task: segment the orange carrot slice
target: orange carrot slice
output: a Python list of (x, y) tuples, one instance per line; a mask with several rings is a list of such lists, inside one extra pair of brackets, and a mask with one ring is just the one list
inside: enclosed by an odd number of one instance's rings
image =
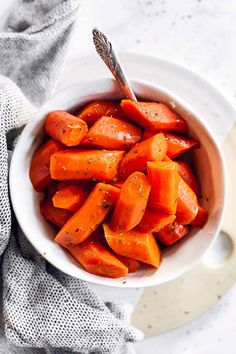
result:
[(79, 209), (81, 207), (88, 195), (88, 190), (85, 189), (84, 186), (81, 186), (73, 184), (68, 184), (61, 187), (59, 185), (59, 190), (55, 193), (52, 199), (53, 200), (53, 204), (55, 207), (65, 209), (71, 211), (75, 211)]
[(132, 229), (134, 227), (140, 222), (145, 211), (149, 195), (151, 188), (150, 184), (145, 175), (141, 172), (135, 172), (130, 175), (121, 187), (119, 197), (116, 204), (113, 214), (111, 222), (114, 230), (123, 230), (127, 231)]
[(182, 136), (177, 135), (168, 133), (164, 133), (165, 137), (167, 140), (167, 155), (172, 159), (176, 158), (177, 157), (184, 153), (193, 149), (198, 148), (200, 147), (200, 143), (198, 141), (191, 139), (186, 138)]
[(173, 223), (175, 219), (175, 215), (171, 215), (149, 209), (146, 209), (142, 219), (140, 223), (137, 227), (137, 229), (143, 232), (157, 232), (162, 229), (169, 224)]
[(178, 171), (180, 175), (188, 185), (192, 188), (196, 195), (199, 195), (201, 190), (200, 187), (200, 186), (197, 180), (188, 164), (182, 161), (176, 161), (178, 167)]
[(93, 233), (104, 220), (111, 210), (115, 203), (118, 197), (120, 190), (117, 188), (108, 184), (98, 183), (94, 188), (80, 209), (73, 215), (59, 232), (56, 237), (55, 241), (65, 247), (78, 244), (85, 240), (89, 236)]
[(208, 211), (203, 208), (200, 206), (199, 205), (197, 214), (195, 218), (190, 224), (196, 227), (202, 228), (204, 227), (208, 220), (209, 215)]
[(136, 272), (136, 271), (139, 267), (140, 265), (138, 261), (134, 259), (131, 258), (118, 255), (115, 256), (128, 268), (128, 273), (132, 273)]
[(198, 210), (198, 202), (196, 194), (194, 192), (188, 184), (180, 177), (178, 188), (177, 208), (176, 215), (176, 221), (180, 224), (186, 225), (191, 223), (195, 218), (197, 214)]
[(47, 198), (44, 198), (40, 203), (40, 212), (41, 214), (46, 220), (59, 227), (63, 227), (65, 223), (69, 220), (72, 215), (72, 213), (67, 210), (62, 209), (54, 207), (51, 199)]
[(167, 245), (171, 245), (173, 244), (185, 236), (187, 235), (190, 230), (190, 226), (188, 225), (184, 225), (178, 224), (176, 221), (172, 224), (168, 225), (163, 229), (158, 232), (157, 235), (158, 240), (162, 242), (163, 244)]

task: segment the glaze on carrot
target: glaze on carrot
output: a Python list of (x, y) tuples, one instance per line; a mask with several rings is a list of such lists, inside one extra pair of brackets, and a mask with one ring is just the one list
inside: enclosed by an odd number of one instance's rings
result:
[(199, 228), (203, 228), (207, 222), (208, 220), (209, 215), (208, 211), (203, 208), (200, 206), (199, 205), (197, 214), (193, 221), (191, 222), (191, 226), (192, 225)]
[(185, 225), (190, 224), (195, 218), (197, 214), (198, 210), (198, 202), (196, 194), (194, 192), (188, 184), (180, 177), (178, 187), (177, 209), (176, 214), (176, 219), (177, 223)]
[(160, 251), (155, 238), (152, 233), (144, 233), (134, 230), (126, 232), (116, 232), (107, 224), (103, 224), (104, 231), (106, 240), (108, 244), (114, 252), (122, 256), (132, 258), (137, 260), (151, 265), (157, 268), (159, 267), (161, 260), (161, 256)]
[(118, 255), (115, 256), (128, 268), (128, 273), (132, 273), (136, 272), (136, 271), (139, 267), (140, 265), (138, 261), (134, 259), (131, 258)]
[(120, 151), (96, 150), (64, 150), (55, 154), (51, 157), (50, 168), (51, 177), (56, 180), (60, 181), (69, 180), (100, 181), (104, 181), (108, 182), (113, 181), (117, 178), (119, 166), (121, 161), (124, 156), (124, 152)]
[(71, 211), (77, 211), (82, 205), (86, 199), (89, 193), (84, 187), (85, 186), (80, 186), (76, 184), (71, 183), (63, 186), (62, 187), (58, 186), (59, 190), (55, 193), (52, 199), (54, 207), (65, 209)]
[(192, 189), (195, 193), (196, 195), (200, 195), (201, 189), (200, 191), (200, 186), (197, 180), (192, 171), (192, 170), (186, 162), (182, 161), (176, 161), (178, 167), (178, 171), (180, 175), (184, 180)]
[(151, 138), (145, 141), (138, 143), (133, 147), (131, 149), (125, 156), (122, 161), (120, 167), (120, 175), (122, 179), (126, 179), (132, 172), (137, 171), (145, 171), (147, 167), (147, 161), (161, 161), (166, 154), (167, 148), (167, 143), (164, 135), (161, 133), (155, 135)]
[(33, 156), (30, 168), (29, 175), (32, 184), (34, 188), (37, 192), (42, 192), (52, 181), (49, 170), (50, 162), (51, 155), (52, 155), (56, 152), (62, 149), (62, 145), (55, 141), (51, 139), (45, 143), (40, 146), (36, 151)]
[(98, 227), (104, 220), (114, 206), (117, 200), (120, 190), (117, 188), (108, 184), (98, 183), (94, 188), (84, 203), (78, 211), (73, 215), (59, 232), (56, 237), (55, 241), (65, 247), (78, 244), (82, 242), (95, 231)]
[(151, 186), (146, 176), (141, 172), (135, 172), (130, 175), (121, 187), (119, 197), (115, 206), (111, 221), (112, 226), (115, 231), (128, 231), (135, 227), (135, 226), (139, 224), (144, 214), (148, 199), (151, 188)]
[(43, 217), (48, 221), (53, 224), (59, 227), (63, 227), (68, 220), (69, 220), (72, 215), (70, 211), (54, 207), (52, 200), (48, 198), (44, 198), (40, 203), (40, 212)]
[(186, 121), (168, 107), (166, 104), (153, 102), (137, 102), (126, 99), (121, 101), (121, 106), (125, 113), (131, 120), (135, 122), (142, 127), (147, 130), (154, 131), (166, 131), (187, 132), (188, 129)]
[(161, 212), (149, 209), (146, 209), (141, 221), (139, 225), (137, 226), (137, 230), (139, 230), (143, 232), (157, 232), (159, 231), (169, 224), (173, 223), (175, 219), (175, 215), (166, 214)]
[(148, 162), (147, 167), (147, 177), (150, 182), (152, 187), (148, 204), (151, 209), (162, 211), (163, 213), (172, 214), (172, 215), (176, 213), (177, 204), (178, 188), (179, 176), (177, 166), (174, 162), (163, 161), (161, 162)]
[(93, 146), (110, 150), (128, 150), (136, 143), (141, 139), (142, 130), (136, 126), (131, 123), (126, 122), (116, 118), (104, 116), (99, 118), (89, 130), (88, 133), (82, 143), (84, 145)]
[(167, 151), (167, 155), (172, 159), (174, 159), (184, 153), (193, 149), (200, 148), (200, 144), (198, 141), (174, 134), (168, 133), (164, 133), (165, 136), (167, 140), (168, 146)]
[(163, 229), (159, 231), (156, 235), (158, 240), (162, 242), (165, 245), (169, 246), (173, 244), (188, 234), (190, 230), (191, 229), (189, 225), (184, 225), (178, 224), (176, 221), (172, 224), (168, 225)]

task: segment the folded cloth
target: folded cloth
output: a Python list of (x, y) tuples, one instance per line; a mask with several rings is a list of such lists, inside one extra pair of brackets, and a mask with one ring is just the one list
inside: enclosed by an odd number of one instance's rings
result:
[(0, 232), (1, 280), (0, 323), (0, 352), (5, 354), (10, 353), (65, 353), (69, 352), (88, 353), (133, 353), (131, 343), (141, 339), (143, 334), (128, 324), (130, 306), (113, 303), (105, 303), (99, 299), (86, 282), (81, 281), (60, 272), (44, 260), (31, 245), (25, 237), (15, 219), (10, 207), (8, 188), (8, 150), (13, 149), (22, 128), (32, 116), (35, 110), (52, 92), (64, 61), (78, 6), (78, 0), (21, 0), (8, 19), (4, 28), (4, 32), (0, 33), (0, 164), (1, 171), (0, 178)]

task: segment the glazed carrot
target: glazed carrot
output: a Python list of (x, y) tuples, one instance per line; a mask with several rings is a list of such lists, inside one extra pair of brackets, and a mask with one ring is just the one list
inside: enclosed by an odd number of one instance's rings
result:
[(190, 224), (196, 227), (203, 228), (205, 225), (207, 223), (209, 214), (207, 210), (206, 210), (200, 206), (199, 205), (197, 214), (195, 218)]
[(132, 172), (137, 171), (142, 171), (146, 170), (148, 161), (161, 161), (164, 157), (166, 153), (167, 149), (167, 144), (164, 135), (160, 133), (145, 141), (138, 143), (126, 154), (121, 163), (120, 170), (120, 175), (122, 179), (126, 179)]
[(123, 185), (124, 181), (119, 181), (119, 180), (111, 184), (120, 189), (121, 189), (122, 185)]
[(65, 247), (78, 244), (85, 240), (89, 236), (93, 233), (104, 220), (111, 210), (115, 203), (118, 197), (120, 190), (117, 188), (108, 184), (98, 183), (94, 188), (80, 209), (73, 215), (59, 232), (56, 237), (55, 241)]
[(60, 187), (59, 185), (59, 189), (52, 198), (53, 204), (55, 207), (65, 209), (71, 211), (75, 211), (79, 209), (82, 205), (87, 197), (89, 193), (88, 192), (83, 186), (81, 186), (74, 184), (70, 184)]
[(197, 195), (201, 194), (200, 193), (200, 186), (197, 180), (188, 164), (182, 161), (176, 161), (178, 167), (178, 171), (180, 175), (184, 180), (192, 189), (195, 193)]
[(177, 166), (174, 162), (163, 161), (161, 162), (148, 162), (147, 167), (147, 177), (150, 182), (152, 187), (149, 200), (149, 207), (152, 209), (159, 210), (165, 213), (170, 214), (175, 214), (177, 206), (178, 187), (179, 177)]
[(47, 187), (46, 191), (46, 195), (47, 195), (49, 199), (52, 199), (55, 194), (58, 190), (58, 183), (56, 181), (52, 181)]
[(155, 238), (152, 233), (144, 233), (134, 230), (126, 232), (114, 232), (108, 224), (103, 224), (105, 235), (108, 244), (114, 252), (122, 256), (129, 257), (137, 260), (151, 265), (157, 268), (159, 267), (161, 260), (161, 256), (160, 251)]
[(141, 139), (142, 130), (131, 123), (126, 122), (116, 118), (104, 116), (99, 118), (89, 130), (88, 133), (82, 143), (84, 145), (93, 146), (110, 150), (128, 150), (136, 143)]
[(77, 117), (78, 117), (86, 122), (88, 126), (91, 126), (96, 120), (105, 115), (106, 116), (113, 117), (124, 120), (128, 120), (124, 113), (122, 109), (118, 103), (110, 101), (93, 101), (85, 106), (77, 113)]
[(131, 258), (118, 255), (115, 256), (128, 268), (128, 273), (133, 273), (138, 269), (140, 265), (138, 261), (134, 259)]
[(176, 221), (172, 224), (168, 225), (163, 229), (159, 231), (156, 235), (159, 241), (166, 245), (171, 245), (173, 244), (185, 236), (190, 230), (191, 229), (189, 225), (184, 225), (178, 224)]
[(59, 141), (64, 145), (69, 147), (79, 145), (80, 143), (87, 133), (88, 130), (87, 125), (84, 121), (74, 116), (67, 112), (58, 110), (60, 111), (54, 111), (49, 113), (46, 118), (44, 127), (46, 134), (47, 134), (54, 139)]
[(177, 157), (184, 153), (193, 149), (198, 148), (200, 147), (200, 143), (198, 141), (191, 139), (186, 138), (182, 136), (177, 135), (168, 133), (164, 133), (165, 137), (167, 140), (167, 155), (172, 159), (176, 158)]
[(68, 251), (72, 254), (75, 259), (82, 265), (84, 269), (90, 273), (100, 276), (112, 278), (118, 278), (126, 276), (128, 272), (128, 269), (124, 263), (122, 262), (95, 239), (91, 236), (80, 244), (73, 246), (67, 246)]
[(178, 190), (177, 206), (176, 217), (176, 221), (180, 224), (186, 225), (191, 223), (193, 221), (197, 214), (198, 210), (198, 202), (196, 194), (194, 192), (188, 184), (180, 177), (179, 181)]
[(34, 188), (37, 192), (42, 192), (52, 181), (49, 170), (50, 162), (51, 155), (58, 151), (62, 149), (62, 145), (57, 142), (53, 140), (48, 140), (48, 141), (40, 146), (38, 150), (34, 153), (31, 164), (29, 175), (31, 182)]
[(166, 104), (153, 102), (137, 102), (126, 99), (121, 101), (121, 106), (127, 116), (133, 121), (145, 129), (152, 131), (160, 131), (164, 130), (180, 132), (186, 132), (188, 129), (186, 121), (168, 107)]
[(142, 219), (140, 223), (137, 227), (137, 230), (139, 230), (143, 232), (157, 232), (162, 229), (169, 224), (173, 223), (175, 219), (175, 215), (165, 214), (161, 212), (149, 209), (146, 209)]
[(111, 221), (112, 226), (115, 231), (122, 231), (120, 230), (128, 231), (138, 225), (142, 218), (146, 207), (149, 195), (151, 188), (150, 184), (145, 175), (141, 172), (135, 172), (130, 175), (121, 187), (119, 197), (116, 204)]
[(143, 133), (141, 140), (142, 141), (146, 140), (152, 137), (157, 133), (155, 132), (145, 130)]
[(60, 152), (55, 154), (51, 157), (50, 168), (51, 178), (61, 181), (65, 180), (104, 181), (112, 181), (117, 178), (119, 165), (125, 153), (121, 151), (92, 150), (85, 151), (84, 150), (64, 150)]
[(69, 219), (72, 215), (70, 211), (54, 207), (51, 199), (47, 198), (44, 198), (40, 203), (40, 212), (43, 217), (48, 221), (57, 226), (61, 228)]

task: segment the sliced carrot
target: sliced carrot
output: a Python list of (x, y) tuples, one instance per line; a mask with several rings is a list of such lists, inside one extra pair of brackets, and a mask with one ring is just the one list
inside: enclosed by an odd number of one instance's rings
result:
[(202, 228), (204, 227), (208, 220), (209, 215), (208, 211), (203, 208), (200, 206), (199, 205), (197, 214), (195, 218), (190, 224), (196, 227)]
[(91, 236), (80, 244), (73, 246), (67, 246), (68, 251), (72, 254), (75, 259), (82, 265), (84, 269), (90, 273), (100, 276), (112, 278), (118, 278), (126, 276), (128, 272), (128, 269), (124, 263), (122, 262), (110, 252), (101, 244), (95, 239)]
[(167, 140), (168, 145), (167, 152), (168, 158), (169, 156), (172, 160), (173, 159), (179, 156), (184, 153), (193, 149), (198, 148), (200, 147), (200, 143), (198, 141), (191, 139), (186, 138), (182, 136), (177, 135), (168, 133), (164, 133), (165, 136)]
[(46, 195), (47, 195), (49, 199), (52, 199), (55, 194), (58, 190), (58, 183), (56, 181), (52, 181), (47, 187), (46, 191)]
[(162, 229), (169, 224), (173, 223), (176, 217), (173, 215), (167, 214), (153, 210), (149, 209), (146, 209), (142, 219), (140, 223), (137, 227), (137, 229), (143, 232), (157, 232)]
[(121, 106), (127, 116), (133, 121), (145, 129), (153, 131), (157, 131), (164, 130), (180, 132), (186, 132), (188, 129), (186, 121), (168, 107), (166, 104), (153, 102), (137, 102), (126, 99), (121, 101)]
[(120, 175), (122, 179), (126, 179), (132, 172), (137, 171), (142, 171), (146, 170), (148, 161), (161, 161), (164, 157), (166, 153), (167, 149), (167, 144), (164, 135), (160, 133), (145, 141), (138, 143), (126, 154), (121, 163), (120, 170)]
[(157, 133), (155, 132), (145, 130), (143, 133), (141, 140), (142, 141), (144, 141), (152, 137)]
[(105, 115), (105, 116), (114, 117), (120, 119), (127, 120), (127, 118), (123, 111), (118, 103), (110, 101), (93, 101), (85, 106), (77, 113), (77, 117), (78, 117), (86, 122), (88, 126), (90, 126), (101, 117)]
[(65, 247), (78, 244), (85, 240), (89, 236), (93, 233), (104, 220), (111, 210), (115, 203), (118, 197), (120, 190), (117, 188), (108, 184), (98, 183), (94, 188), (80, 209), (73, 215), (59, 232), (56, 237), (55, 241)]
[(189, 225), (184, 225), (178, 224), (176, 221), (172, 224), (168, 225), (163, 229), (158, 232), (157, 235), (158, 240), (162, 242), (163, 244), (167, 245), (171, 245), (173, 244), (185, 236), (190, 230), (191, 229)]
[(40, 203), (40, 212), (41, 214), (46, 220), (59, 227), (63, 227), (72, 215), (70, 211), (54, 207), (51, 199), (47, 198), (44, 198)]
[(81, 207), (85, 200), (88, 196), (89, 192), (82, 186), (81, 186), (74, 184), (69, 184), (62, 187), (59, 186), (59, 189), (55, 194), (52, 199), (53, 201), (53, 205), (56, 207), (64, 209), (71, 211), (75, 211), (79, 209)]
[(87, 133), (88, 130), (87, 125), (84, 121), (74, 116), (67, 112), (58, 110), (60, 111), (54, 111), (49, 113), (46, 118), (45, 122), (45, 126), (44, 126), (46, 134), (47, 134), (54, 139), (59, 141), (64, 145), (69, 147), (71, 146), (75, 146), (79, 145)]
[(108, 244), (114, 252), (122, 256), (129, 257), (137, 260), (151, 265), (157, 268), (159, 267), (161, 260), (161, 256), (160, 251), (155, 238), (152, 233), (144, 233), (134, 230), (126, 232), (114, 232), (108, 224), (103, 224), (105, 235)]
[(166, 161), (171, 162), (172, 161), (166, 154), (163, 159), (163, 161)]
[(124, 156), (124, 152), (120, 151), (92, 150), (88, 151), (80, 150), (64, 150), (55, 154), (51, 157), (50, 168), (51, 176), (52, 178), (60, 181), (67, 180), (102, 181), (112, 181), (117, 178), (119, 166), (121, 161)]
[(165, 213), (170, 214), (176, 214), (177, 203), (178, 189), (179, 176), (177, 166), (174, 162), (163, 161), (161, 162), (148, 162), (147, 167), (147, 176), (150, 182), (152, 187), (149, 200), (149, 207), (152, 209), (159, 210)]
[(111, 222), (113, 227), (115, 231), (122, 230), (126, 231), (130, 230), (139, 224), (144, 214), (148, 199), (151, 188), (151, 186), (146, 176), (141, 172), (135, 172), (130, 175), (121, 187), (119, 197), (115, 206)]
[(186, 225), (191, 223), (195, 218), (197, 214), (198, 210), (198, 202), (196, 194), (194, 192), (188, 184), (180, 177), (179, 181), (178, 190), (177, 206), (176, 217), (176, 221), (180, 224)]
[(51, 139), (45, 143), (40, 146), (36, 151), (33, 156), (29, 173), (29, 176), (32, 184), (34, 188), (37, 192), (42, 192), (52, 181), (49, 170), (50, 162), (51, 155), (52, 155), (56, 152), (62, 149), (62, 145), (55, 141)]
[(196, 194), (196, 195), (200, 195), (200, 186), (197, 180), (192, 171), (192, 170), (186, 162), (182, 161), (176, 161), (178, 167), (178, 171), (180, 175), (184, 180), (192, 189)]
[(138, 269), (140, 265), (138, 261), (134, 259), (131, 258), (118, 255), (115, 256), (128, 268), (128, 273), (133, 273)]
[(124, 181), (119, 181), (119, 180), (111, 184), (120, 189), (121, 189), (122, 185), (123, 185)]
[(82, 143), (84, 145), (93, 146), (110, 150), (125, 150), (129, 149), (136, 143), (141, 139), (142, 130), (131, 123), (126, 122), (116, 118), (104, 116), (99, 118), (89, 130), (88, 133)]

